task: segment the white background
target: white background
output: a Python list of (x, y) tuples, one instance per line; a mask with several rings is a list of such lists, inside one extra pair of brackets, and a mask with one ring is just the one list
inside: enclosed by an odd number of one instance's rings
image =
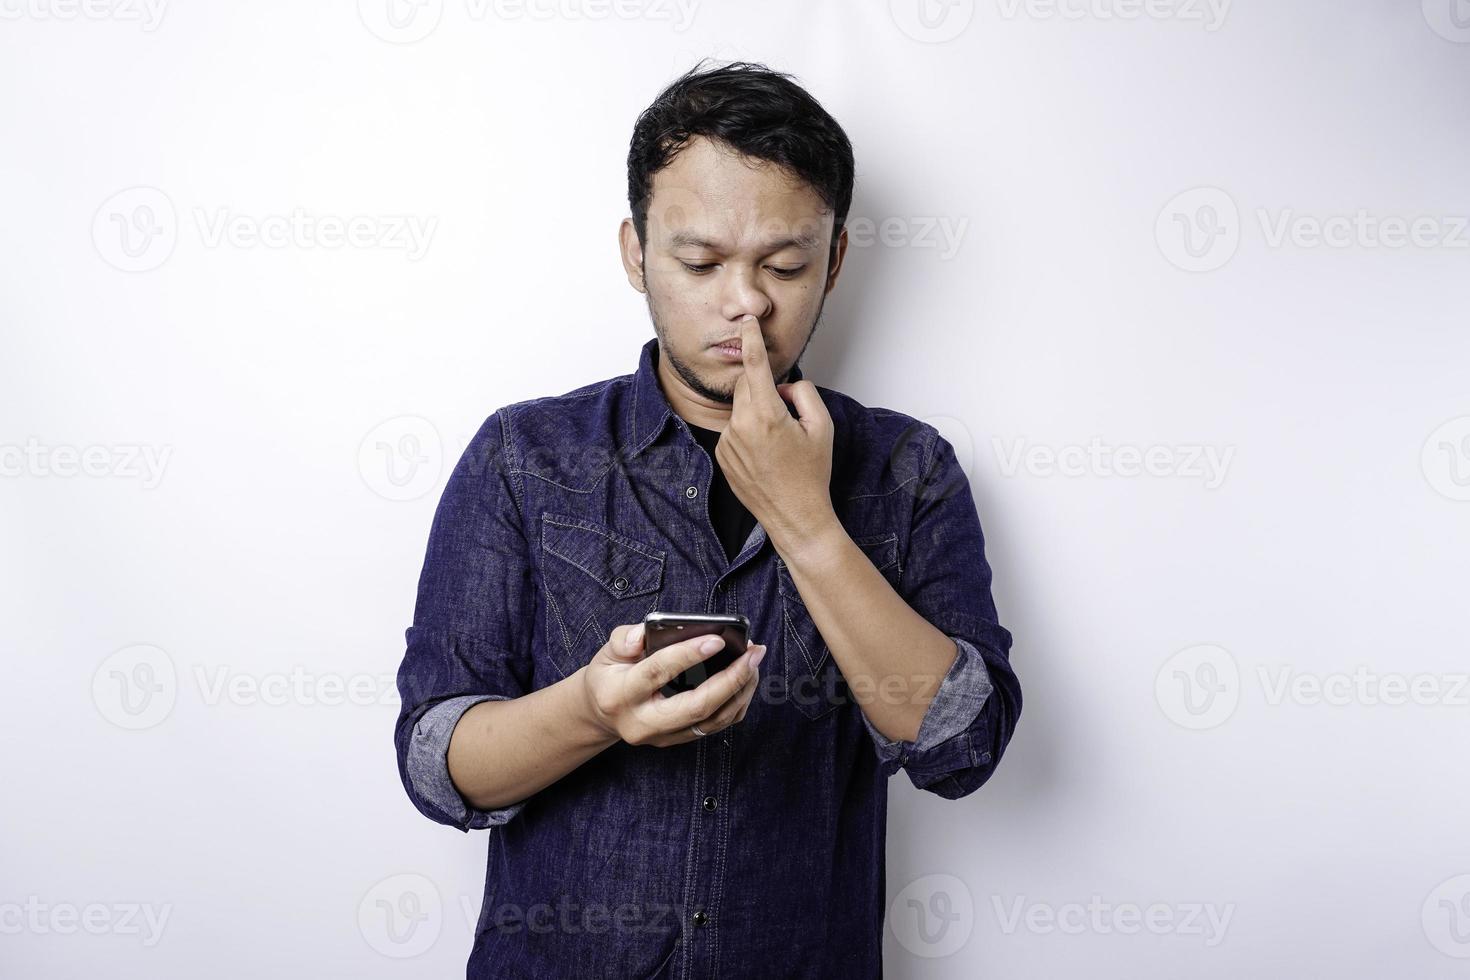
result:
[[(813, 381), (933, 421), (956, 445), (971, 475), (1026, 703), (1014, 743), (992, 782), (958, 803), (891, 781), (886, 969), (892, 977), (1454, 977), (1470, 969), (1466, 588), (1470, 562), (1470, 346), (1464, 297), (1470, 258), (1470, 6), (1461, 0), (1243, 0), (1223, 10), (1190, 0), (1031, 2), (887, 2), (630, 4), (631, 18), (577, 5), (489, 8), (470, 0), (428, 0), (395, 28), (382, 2), (165, 3), (0, 0), (0, 214), (0, 537), (8, 791), (0, 828), (0, 974), (18, 977), (461, 976), (481, 893), (486, 838), (427, 822), (405, 799), (393, 762), (393, 683), (437, 491), (464, 443), (494, 407), (632, 371), (651, 326), (615, 252), (632, 122), (662, 86), (704, 56), (752, 59), (795, 74), (847, 129), (856, 149), (855, 244), (804, 366)], [(316, 223), (360, 219), (351, 245), (280, 223), (295, 211)], [(1128, 475), (1128, 452), (1154, 448), (1151, 471)], [(430, 231), (416, 247), (393, 229), (405, 218)], [(1420, 242), (1390, 242), (1420, 218)]]

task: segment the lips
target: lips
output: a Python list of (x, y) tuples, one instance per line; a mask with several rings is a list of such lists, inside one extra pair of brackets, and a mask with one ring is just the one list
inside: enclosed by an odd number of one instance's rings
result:
[(738, 351), (743, 351), (742, 340), (740, 337), (733, 337), (714, 343), (711, 347), (731, 349)]

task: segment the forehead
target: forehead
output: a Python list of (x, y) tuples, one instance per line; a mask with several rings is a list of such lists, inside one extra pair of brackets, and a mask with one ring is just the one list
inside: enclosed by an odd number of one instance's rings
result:
[(767, 245), (795, 242), (797, 247), (820, 248), (828, 241), (834, 217), (813, 188), (769, 162), (744, 156), (729, 147), (703, 137), (693, 137), (653, 179), (648, 219), (648, 238), (668, 248), (705, 242), (727, 251), (758, 250)]

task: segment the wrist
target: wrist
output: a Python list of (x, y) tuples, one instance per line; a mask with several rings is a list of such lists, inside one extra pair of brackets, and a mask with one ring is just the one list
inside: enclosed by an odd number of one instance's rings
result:
[(834, 511), (819, 520), (805, 522), (789, 530), (770, 534), (773, 546), (788, 565), (802, 565), (815, 564), (834, 554), (850, 541), (847, 532), (838, 519)]
[(588, 665), (584, 665), (567, 678), (566, 682), (574, 689), (575, 694), (571, 721), (586, 743), (606, 747), (619, 741), (620, 737), (598, 706), (589, 679)]

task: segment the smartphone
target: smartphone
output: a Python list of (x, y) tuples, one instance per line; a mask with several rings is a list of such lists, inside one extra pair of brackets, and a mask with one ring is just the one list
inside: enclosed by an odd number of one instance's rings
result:
[(652, 611), (643, 620), (645, 657), (671, 644), (698, 636), (720, 634), (725, 642), (722, 648), (686, 670), (665, 685), (661, 690), (668, 697), (696, 688), (710, 676), (725, 668), (746, 651), (749, 633), (749, 622), (746, 616), (737, 614), (673, 613)]

